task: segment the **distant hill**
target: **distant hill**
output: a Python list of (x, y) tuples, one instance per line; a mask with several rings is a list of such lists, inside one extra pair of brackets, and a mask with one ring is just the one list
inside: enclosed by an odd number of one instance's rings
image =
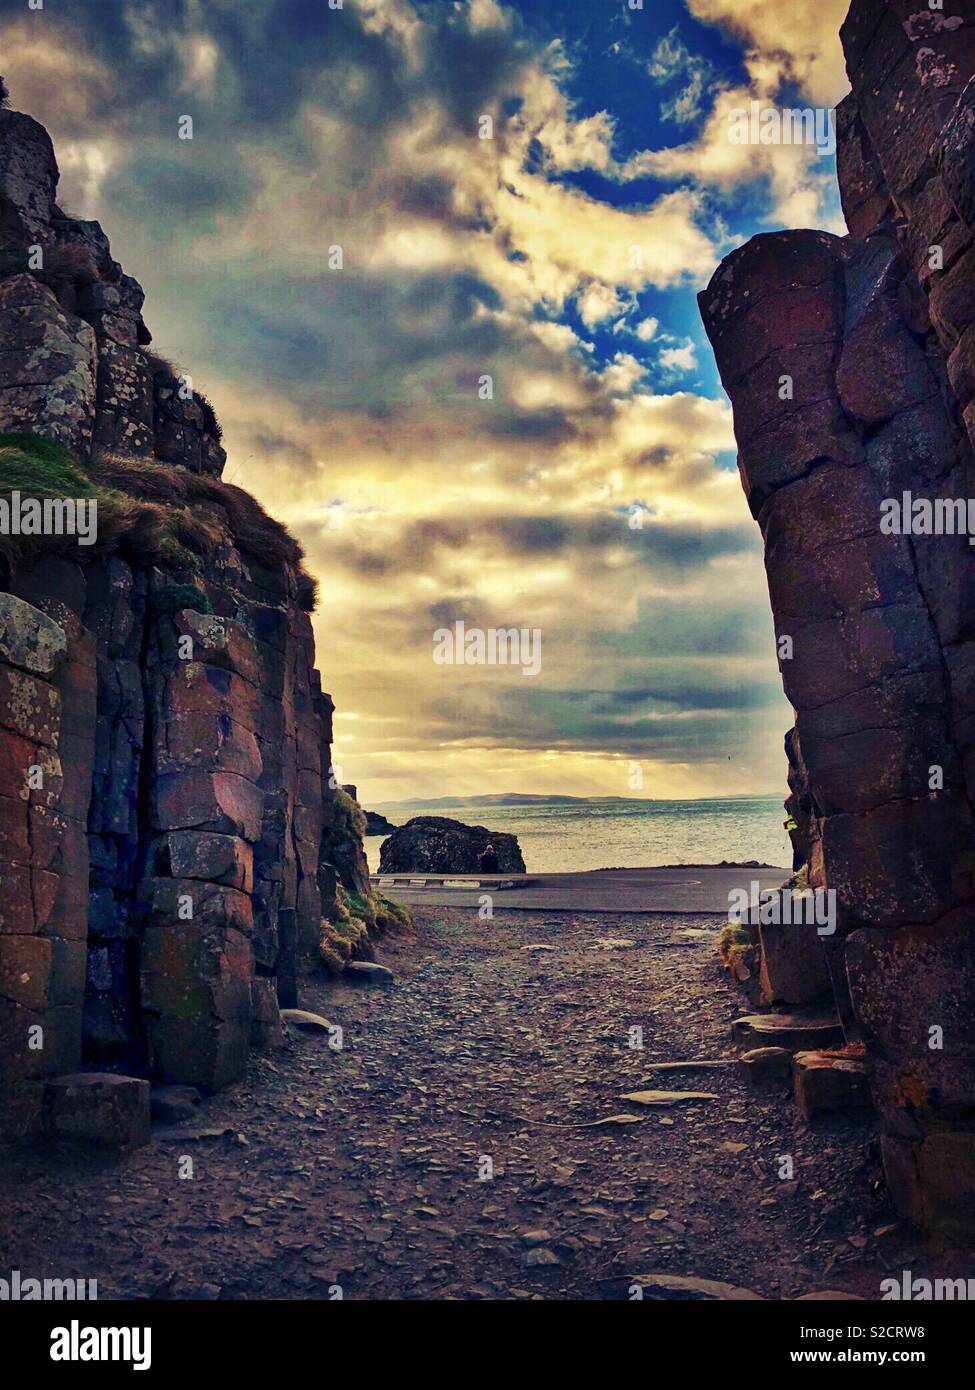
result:
[[(583, 796), (513, 793), (461, 796), (376, 802), (375, 805), (390, 808), (408, 807), (429, 809), (447, 807), (485, 807), (506, 805), (649, 804), (655, 799), (646, 797), (639, 798), (618, 796)], [(778, 795), (775, 793), (757, 793), (753, 794), (741, 794), (720, 798), (722, 800), (751, 800), (761, 796)], [(691, 800), (709, 801), (717, 799), (712, 797), (685, 798)]]

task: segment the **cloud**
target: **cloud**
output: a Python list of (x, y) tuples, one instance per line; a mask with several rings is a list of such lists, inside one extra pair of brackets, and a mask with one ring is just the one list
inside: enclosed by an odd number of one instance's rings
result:
[(675, 27), (658, 40), (648, 64), (648, 73), (658, 83), (672, 83), (679, 78), (683, 84), (672, 96), (661, 103), (660, 112), (664, 118), (680, 124), (693, 123), (703, 112), (704, 99), (714, 82), (714, 67), (707, 59), (691, 53), (680, 36), (679, 27)]
[[(701, 138), (619, 165), (612, 112), (577, 108), (570, 97), (576, 55), (530, 32), (513, 8), (487, 0), (441, 7), (368, 0), (331, 12), (314, 0), (251, 0), (245, 5), (106, 0), (32, 21), (0, 11), (0, 43), (14, 100), (51, 127), (65, 171), (64, 197), (74, 211), (101, 218), (117, 256), (146, 286), (155, 346), (190, 372), (217, 404), (229, 453), (228, 472), (299, 533), (324, 593), (315, 623), (320, 665), (340, 713), (335, 758), (369, 798), (505, 789), (621, 791), (629, 755), (655, 765), (655, 794), (728, 790), (726, 749), (745, 750), (736, 791), (776, 784), (779, 750), (766, 757), (768, 723), (788, 720), (777, 683), (759, 544), (735, 475), (715, 462), (735, 446), (728, 402), (683, 390), (655, 393), (648, 372), (661, 367), (677, 380), (698, 368), (692, 341), (668, 337), (669, 295), (689, 294), (710, 276), (725, 242), (710, 192), (762, 171), (726, 169)], [(541, 626), (543, 669), (531, 692), (517, 673), (433, 665), (432, 629), (461, 616), (475, 626)], [(660, 99), (683, 121), (704, 96), (691, 55), (661, 51), (653, 61), (675, 65)], [(628, 180), (652, 173), (669, 186), (627, 197)], [(176, 120), (194, 114), (195, 140), (176, 142)], [(783, 201), (812, 186), (796, 179), (781, 183)], [(342, 247), (342, 269), (329, 266), (330, 247)], [(599, 196), (602, 179), (621, 197)]]
[(838, 32), (849, 10), (849, 0), (826, 0), (790, 5), (785, 14), (780, 0), (685, 0), (689, 13), (698, 20), (724, 28), (745, 41), (753, 60), (774, 63), (777, 81), (789, 80), (796, 83), (804, 95), (821, 104), (835, 106), (850, 89)]
[(692, 341), (688, 340), (683, 346), (663, 349), (659, 355), (658, 361), (665, 370), (683, 373), (694, 371), (697, 367), (696, 348)]

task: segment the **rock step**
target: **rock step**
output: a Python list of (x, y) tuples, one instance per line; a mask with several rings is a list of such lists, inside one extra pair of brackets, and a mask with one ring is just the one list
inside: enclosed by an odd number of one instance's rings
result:
[(793, 1059), (793, 1069), (796, 1103), (804, 1118), (811, 1119), (819, 1115), (839, 1110), (869, 1108), (872, 1104), (865, 1061), (857, 1058), (834, 1056), (820, 1051), (798, 1052)]
[(818, 1015), (771, 1013), (747, 1015), (739, 1018), (732, 1024), (732, 1038), (737, 1043), (751, 1048), (768, 1047), (782, 1047), (791, 1052), (810, 1051), (843, 1046), (843, 1033), (838, 1018)]

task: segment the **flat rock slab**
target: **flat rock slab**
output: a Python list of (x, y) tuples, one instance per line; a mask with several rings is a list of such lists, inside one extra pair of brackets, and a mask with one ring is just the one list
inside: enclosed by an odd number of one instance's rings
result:
[(280, 1014), (281, 1021), (303, 1031), (314, 1032), (330, 1032), (333, 1025), (327, 1020), (321, 1016), (311, 1012), (299, 1009), (283, 1009)]
[(386, 967), (373, 962), (351, 962), (345, 966), (342, 976), (356, 983), (361, 983), (369, 986), (388, 987), (394, 983), (394, 976), (392, 971)]
[(717, 1100), (719, 1096), (714, 1093), (687, 1091), (642, 1090), (622, 1094), (621, 1098), (631, 1103), (646, 1106), (657, 1106), (668, 1107), (680, 1104), (693, 1102)]
[(106, 1073), (77, 1073), (49, 1080), (45, 1092), (46, 1122), (49, 1133), (54, 1137), (115, 1149), (128, 1149), (147, 1144), (151, 1137), (149, 1081), (143, 1079)]
[(770, 1013), (744, 1016), (732, 1023), (732, 1036), (735, 1041), (752, 1047), (767, 1046), (778, 1046), (793, 1052), (842, 1046), (844, 1040), (841, 1026), (838, 1019), (827, 1016)]
[(176, 1125), (166, 1127), (156, 1131), (155, 1137), (157, 1141), (165, 1143), (174, 1143), (197, 1142), (214, 1139), (233, 1137), (235, 1132), (231, 1128), (223, 1127), (187, 1127)]
[(737, 1065), (740, 1059), (732, 1057), (719, 1059), (705, 1060), (669, 1061), (647, 1064), (647, 1070), (653, 1072), (665, 1072), (691, 1070), (703, 1070)]
[(629, 1284), (641, 1287), (643, 1300), (746, 1301), (765, 1301), (762, 1296), (753, 1291), (720, 1281), (660, 1273), (634, 1275)]

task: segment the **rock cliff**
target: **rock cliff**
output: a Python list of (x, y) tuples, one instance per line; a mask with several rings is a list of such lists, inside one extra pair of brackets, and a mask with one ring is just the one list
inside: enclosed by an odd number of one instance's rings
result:
[(896, 503), (912, 516), (963, 516), (975, 489), (975, 10), (950, 0), (938, 12), (919, 0), (855, 0), (841, 32), (853, 92), (837, 110), (838, 174), (849, 236), (799, 231), (757, 237), (725, 260), (699, 301), (733, 408), (742, 483), (763, 537), (782, 679), (797, 721), (787, 740), (791, 811), (808, 854), (810, 886), (836, 890), (840, 927), (827, 955), (848, 1039), (865, 1041), (873, 1094), (883, 1120), (883, 1164), (900, 1209), (927, 1228), (953, 1234), (975, 1230), (975, 700), (975, 551), (958, 526), (888, 525)]
[(27, 115), (0, 109), (0, 502), (10, 522), (25, 503), (97, 502), (97, 539), (5, 526), (0, 542), (0, 1109), (4, 1128), (23, 1133), (41, 1124), (46, 1081), (84, 1067), (216, 1090), (242, 1075), (250, 1040), (274, 1037), (278, 1005), (294, 1006), (303, 962), (315, 959), (332, 923), (347, 931), (340, 960), (366, 948), (366, 926), (375, 923), (357, 809), (330, 776), (332, 699), (321, 689), (309, 613), (316, 597), (296, 542), (243, 491), (219, 481), (225, 456), (213, 407), (175, 369), (149, 351), (141, 288), (114, 260), (99, 224), (68, 217), (55, 204), (58, 168), (48, 133)]

